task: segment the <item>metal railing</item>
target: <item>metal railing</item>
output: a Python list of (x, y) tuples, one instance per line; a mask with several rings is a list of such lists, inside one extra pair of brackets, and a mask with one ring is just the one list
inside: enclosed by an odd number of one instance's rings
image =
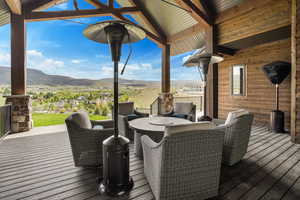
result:
[(161, 105), (160, 107), (161, 99), (158, 97), (151, 103), (150, 108), (150, 114), (152, 115), (156, 115), (160, 114), (160, 109)]
[(11, 105), (6, 105), (4, 106), (0, 106), (0, 137), (4, 136), (5, 135), (10, 133), (11, 131), (11, 113), (12, 115), (11, 109)]
[[(197, 113), (198, 112), (202, 112), (203, 110), (203, 95), (195, 95), (193, 96), (174, 96), (174, 103), (177, 102), (193, 102), (196, 106)], [(152, 115), (156, 115), (160, 113), (160, 106), (161, 100), (158, 96), (151, 104), (149, 108), (137, 108), (137, 110), (144, 113), (148, 113)]]

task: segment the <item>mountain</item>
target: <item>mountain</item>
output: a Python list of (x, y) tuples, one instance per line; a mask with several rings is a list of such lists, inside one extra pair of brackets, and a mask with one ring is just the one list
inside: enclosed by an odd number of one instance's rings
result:
[[(113, 78), (106, 78), (98, 80), (83, 79), (79, 79), (66, 76), (56, 75), (49, 75), (39, 70), (27, 68), (27, 85), (37, 85), (60, 86), (77, 86), (100, 87), (112, 87), (113, 82)], [(160, 87), (160, 81), (151, 81), (135, 80), (119, 79), (119, 83), (123, 86), (149, 87)], [(10, 84), (10, 67), (0, 67), (0, 85), (6, 85)], [(194, 87), (200, 83), (197, 81), (181, 80), (183, 81), (172, 81), (173, 87)]]

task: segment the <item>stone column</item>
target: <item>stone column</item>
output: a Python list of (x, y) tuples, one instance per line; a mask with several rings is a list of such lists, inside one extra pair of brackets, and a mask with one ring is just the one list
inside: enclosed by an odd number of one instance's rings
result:
[(163, 114), (169, 112), (173, 109), (173, 94), (171, 93), (161, 93), (159, 97), (160, 99), (160, 113)]
[(6, 96), (6, 104), (11, 104), (12, 106), (12, 133), (16, 133), (20, 132), (29, 131), (32, 127), (32, 117), (31, 113), (32, 109), (31, 103), (31, 99), (29, 95), (14, 95), (10, 96)]

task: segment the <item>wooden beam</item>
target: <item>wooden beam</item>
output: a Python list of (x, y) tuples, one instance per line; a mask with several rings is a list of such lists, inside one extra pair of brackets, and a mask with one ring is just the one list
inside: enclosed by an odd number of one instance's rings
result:
[[(144, 30), (150, 40), (151, 40), (160, 46), (161, 46), (167, 43), (163, 40), (151, 32), (144, 28), (143, 30)], [(101, 8), (106, 9), (108, 8), (108, 6), (96, 0), (84, 0), (97, 8)], [(129, 23), (136, 24), (125, 17), (120, 13), (117, 12), (113, 12), (112, 15), (114, 18), (125, 21)]]
[(108, 7), (113, 8), (114, 6), (114, 0), (109, 0), (108, 5)]
[(219, 46), (221, 45), (217, 46), (216, 47), (216, 52), (232, 56), (234, 56), (237, 51), (237, 50), (223, 46)]
[(23, 2), (23, 12), (26, 13), (30, 12), (34, 10), (44, 10), (51, 7), (56, 5), (68, 1), (66, 0), (40, 0), (36, 1), (30, 1), (29, 3), (27, 2)]
[(19, 15), (23, 14), (22, 13), (22, 4), (20, 0), (5, 0), (12, 13)]
[(24, 17), (21, 15), (16, 15), (12, 13), (11, 16), (11, 91), (12, 95), (25, 95), (26, 93), (26, 69), (25, 62), (26, 58), (25, 54), (26, 50), (26, 42), (25, 38), (26, 34), (25, 28)]
[(204, 11), (205, 11), (206, 15), (212, 20), (210, 21), (214, 21), (215, 15), (215, 11), (213, 11), (209, 4), (207, 0), (197, 0), (198, 3), (199, 1), (199, 3)]
[(237, 16), (239, 16), (251, 11), (257, 8), (261, 7), (266, 4), (273, 1), (274, 0), (247, 0), (242, 3), (237, 5), (222, 12), (217, 15), (216, 18), (215, 23), (218, 24), (231, 19)]
[(162, 71), (161, 84), (161, 89), (162, 93), (169, 93), (170, 91), (170, 57), (170, 44), (167, 44), (162, 47)]
[(58, 11), (51, 11), (47, 12), (43, 11), (35, 11), (30, 13), (26, 13), (25, 17), (26, 21), (40, 21), (47, 20), (68, 19), (79, 18), (88, 17), (105, 16), (110, 15), (114, 12), (122, 13), (126, 14), (140, 12), (138, 8), (134, 7), (124, 7), (122, 8), (116, 8), (110, 9), (112, 8), (102, 9), (92, 9), (78, 10)]
[(141, 13), (139, 15), (142, 19), (151, 29), (153, 31), (161, 38), (163, 39), (161, 40), (166, 40), (167, 37), (165, 33), (158, 23), (145, 7), (141, 2), (140, 0), (129, 0), (130, 3), (138, 7), (141, 11)]
[(97, 8), (106, 8), (109, 7), (105, 4), (100, 2), (101, 1), (95, 0), (83, 0)]
[(186, 9), (191, 11), (190, 15), (197, 21), (202, 25), (205, 27), (209, 27), (213, 24), (211, 19), (200, 10), (192, 1), (188, 0), (175, 0), (180, 6)]

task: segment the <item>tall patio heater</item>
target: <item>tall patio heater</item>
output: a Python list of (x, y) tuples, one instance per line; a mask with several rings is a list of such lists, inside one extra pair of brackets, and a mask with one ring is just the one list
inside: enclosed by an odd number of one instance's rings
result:
[(203, 116), (199, 118), (198, 117), (198, 121), (211, 121), (212, 119), (211, 117), (207, 116), (207, 104), (206, 100), (207, 92), (207, 76), (209, 68), (209, 65), (212, 64), (218, 63), (223, 61), (225, 59), (221, 56), (216, 54), (207, 53), (206, 51), (206, 47), (198, 49), (194, 54), (192, 54), (183, 64), (184, 66), (189, 67), (194, 67), (194, 66), (198, 67), (200, 75), (201, 77), (203, 74), (203, 83), (204, 95), (203, 100), (204, 98), (204, 103)]
[(264, 72), (266, 76), (270, 81), (271, 83), (275, 85), (276, 91), (276, 98), (275, 102), (276, 106), (276, 110), (272, 110), (270, 116), (270, 128), (273, 132), (278, 133), (284, 133), (285, 131), (284, 126), (284, 112), (280, 110), (279, 109), (279, 86), (289, 74), (291, 70), (291, 64), (287, 62), (281, 61), (276, 61), (263, 66), (262, 69)]
[(103, 180), (99, 186), (100, 193), (112, 196), (119, 196), (125, 194), (132, 189), (133, 185), (132, 179), (129, 175), (129, 139), (119, 135), (118, 130), (118, 64), (120, 60), (122, 44), (136, 42), (145, 38), (145, 32), (138, 26), (122, 21), (117, 21), (113, 20), (111, 21), (105, 21), (88, 26), (83, 33), (88, 38), (99, 43), (109, 44), (111, 50), (112, 60), (114, 63), (114, 105), (113, 109), (114, 131), (114, 135), (103, 141)]

